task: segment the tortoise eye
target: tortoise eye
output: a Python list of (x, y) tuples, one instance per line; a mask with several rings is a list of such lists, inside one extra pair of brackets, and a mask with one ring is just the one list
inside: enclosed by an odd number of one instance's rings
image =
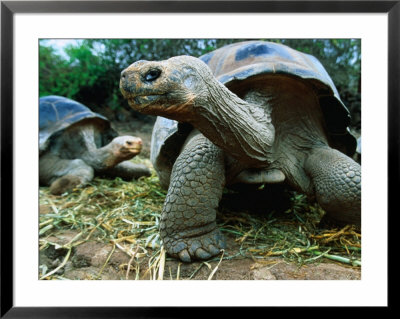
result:
[(144, 79), (149, 82), (155, 81), (161, 74), (161, 70), (157, 69), (151, 69), (153, 70), (149, 70), (144, 76)]

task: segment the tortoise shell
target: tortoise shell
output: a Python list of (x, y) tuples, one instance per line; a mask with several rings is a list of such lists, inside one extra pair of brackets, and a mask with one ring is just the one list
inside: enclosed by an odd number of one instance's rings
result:
[[(341, 100), (338, 92), (332, 80), (320, 62), (313, 56), (298, 51), (281, 44), (262, 41), (246, 41), (228, 45), (201, 56), (200, 59), (208, 65), (216, 78), (240, 97), (238, 93), (238, 88), (246, 88), (247, 80), (272, 74), (284, 74), (308, 81), (312, 84), (319, 99), (322, 112), (324, 116), (331, 146), (338, 149), (350, 156), (354, 154), (356, 146), (356, 140), (350, 133), (348, 127), (350, 123), (350, 113)], [(171, 168), (177, 156), (175, 143), (181, 143), (185, 140), (183, 136), (187, 136), (187, 128), (182, 131), (182, 125), (173, 120), (158, 117), (153, 132), (151, 150), (151, 161), (156, 169)], [(179, 149), (183, 145), (179, 144)]]
[(321, 95), (333, 95), (337, 99), (339, 104), (347, 110), (341, 101), (335, 85), (322, 65), (315, 57), (305, 53), (300, 52), (284, 45), (270, 42), (256, 41), (249, 41), (247, 42), (240, 42), (231, 44), (211, 52), (200, 57), (200, 59), (208, 65), (217, 79), (224, 84), (229, 87), (231, 82), (244, 80), (252, 76), (264, 74), (287, 74), (314, 81), (319, 90)]
[(61, 96), (57, 96), (47, 96), (39, 98), (39, 152), (41, 153), (46, 150), (52, 137), (61, 132), (72, 125), (88, 119), (97, 119), (96, 124), (104, 126), (103, 130), (113, 136), (117, 136), (116, 132), (111, 129), (110, 123), (107, 118), (97, 113), (91, 111), (89, 108), (82, 104), (73, 100)]

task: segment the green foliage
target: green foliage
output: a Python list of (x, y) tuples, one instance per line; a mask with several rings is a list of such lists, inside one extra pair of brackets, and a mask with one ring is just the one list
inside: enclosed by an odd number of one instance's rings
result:
[(41, 97), (44, 95), (55, 94), (61, 95), (65, 94), (63, 87), (62, 79), (59, 79), (59, 75), (67, 73), (68, 69), (68, 63), (63, 59), (60, 56), (56, 55), (55, 51), (52, 47), (40, 46), (39, 49), (39, 57), (40, 55), (39, 64), (39, 89)]
[[(160, 60), (179, 55), (188, 55), (199, 56), (230, 43), (246, 40), (247, 39), (85, 39), (65, 48), (66, 58), (58, 55), (54, 49), (45, 45), (45, 40), (40, 43), (39, 73), (40, 77), (40, 96), (54, 94), (66, 96), (79, 101), (98, 111), (105, 107), (116, 110), (127, 105), (119, 91), (119, 82), (120, 72), (132, 63), (138, 60)], [(267, 40), (282, 43), (300, 51), (314, 55), (320, 60), (332, 78), (346, 104), (352, 109), (359, 111), (360, 102), (361, 39), (266, 39)]]

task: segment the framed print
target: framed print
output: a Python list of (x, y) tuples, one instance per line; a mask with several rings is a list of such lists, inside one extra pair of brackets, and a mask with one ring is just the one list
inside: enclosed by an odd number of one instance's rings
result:
[[(227, 307), (389, 306), (388, 253), (389, 217), (394, 208), (393, 190), (398, 184), (399, 25), (400, 3), (396, 1), (1, 1), (1, 317), (73, 317), (87, 318), (180, 317), (191, 307), (211, 307), (220, 314)], [(266, 214), (265, 201), (270, 209)]]

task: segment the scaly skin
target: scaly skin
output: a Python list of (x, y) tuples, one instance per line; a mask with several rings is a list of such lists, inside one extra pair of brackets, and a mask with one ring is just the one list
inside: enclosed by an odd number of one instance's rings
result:
[(223, 236), (216, 227), (216, 213), (225, 182), (223, 152), (202, 135), (198, 134), (189, 141), (175, 163), (171, 175), (171, 182), (163, 208), (160, 229), (160, 234), (166, 249), (169, 254), (186, 262), (198, 259), (207, 259), (218, 254), (225, 245)]

